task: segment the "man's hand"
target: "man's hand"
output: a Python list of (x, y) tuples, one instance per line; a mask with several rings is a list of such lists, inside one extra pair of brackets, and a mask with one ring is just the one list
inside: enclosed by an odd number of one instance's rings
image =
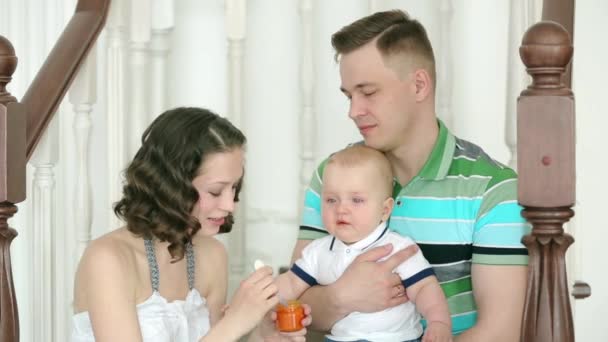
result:
[[(408, 301), (404, 289), (398, 276), (392, 272), (397, 266), (419, 251), (417, 246), (413, 245), (380, 262), (377, 261), (391, 254), (392, 245), (388, 245), (374, 248), (358, 256), (344, 273), (339, 280), (330, 285), (324, 286), (315, 286), (307, 290), (301, 297), (301, 301), (310, 304), (315, 313), (311, 328), (318, 331), (329, 331), (335, 322), (354, 311), (363, 312), (374, 312), (403, 303)], [(311, 241), (305, 240), (298, 240), (293, 255), (294, 261), (301, 257), (301, 252)]]
[(348, 312), (376, 312), (407, 302), (408, 300), (400, 278), (393, 270), (399, 265), (412, 256), (418, 251), (418, 245), (412, 245), (396, 253), (385, 260), (378, 261), (391, 253), (393, 246), (389, 244), (382, 246), (376, 247), (358, 256), (335, 283), (331, 285), (334, 293), (344, 310)]

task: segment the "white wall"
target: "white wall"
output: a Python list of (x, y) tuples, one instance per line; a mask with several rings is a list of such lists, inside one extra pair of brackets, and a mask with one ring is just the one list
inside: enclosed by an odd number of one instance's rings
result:
[[(248, 0), (244, 64), (244, 119), (240, 125), (249, 138), (247, 161), (247, 215), (251, 221), (247, 227), (247, 252), (250, 259), (261, 257), (276, 267), (287, 264), (297, 232), (300, 175), (299, 116), (302, 110), (299, 74), (301, 51), (301, 21), (298, 11), (299, 1)], [(608, 316), (608, 277), (600, 271), (602, 264), (598, 260), (607, 234), (601, 225), (602, 196), (607, 187), (601, 183), (601, 173), (608, 165), (602, 156), (601, 134), (607, 122), (608, 103), (600, 100), (606, 90), (608, 45), (600, 43), (608, 29), (608, 4), (602, 0), (577, 0), (576, 7), (574, 85), (577, 102), (577, 126), (578, 198), (574, 228), (577, 240), (570, 253), (576, 253), (576, 269), (570, 271), (570, 276), (590, 282), (593, 293), (592, 298), (575, 303), (577, 336), (578, 340), (608, 340), (608, 331), (598, 324), (598, 317)], [(508, 162), (509, 156), (504, 137), (509, 0), (464, 0), (452, 3), (453, 16), (451, 29), (453, 130), (459, 136), (477, 143), (498, 160)], [(168, 87), (169, 107), (187, 105), (203, 106), (225, 115), (228, 107), (227, 47), (223, 1), (177, 0), (175, 4), (175, 26), (172, 33)], [(313, 1), (313, 26), (314, 112), (317, 118), (315, 160), (321, 160), (329, 153), (360, 137), (346, 116), (347, 102), (339, 91), (339, 77), (329, 41), (332, 33), (353, 20), (369, 13), (370, 2), (361, 0), (318, 1)], [(94, 107), (90, 162), (93, 191), (93, 238), (113, 229), (108, 222), (109, 204), (106, 169), (107, 143), (105, 109), (105, 32), (98, 43), (98, 102)], [(61, 143), (56, 176), (57, 202), (56, 233), (65, 239), (56, 242), (57, 253), (64, 257), (59, 269), (73, 264), (74, 232), (73, 214), (70, 210), (75, 170), (71, 106), (65, 103), (58, 115)], [(24, 53), (28, 48), (27, 37), (39, 34), (37, 22), (28, 21), (23, 13), (24, 3), (35, 14), (43, 0), (0, 0), (3, 9), (10, 8), (6, 13), (21, 13), (18, 18), (0, 22), (0, 33), (11, 39), (20, 58), (15, 80), (8, 87), (17, 98), (21, 97), (42, 59)], [(29, 300), (29, 238), (28, 202), (25, 202), (11, 223), (20, 233), (12, 247), (15, 280), (18, 293), (23, 341), (32, 341), (28, 329), (32, 304)], [(401, 6), (427, 26), (432, 41), (437, 51), (441, 23), (438, 19), (439, 0), (373, 1), (379, 9)], [(75, 0), (57, 0), (57, 6), (64, 6), (67, 22)], [(72, 279), (62, 279), (59, 291), (69, 298)]]
[(577, 177), (577, 201), (575, 209), (575, 245), (580, 246), (576, 251), (576, 267), (574, 271), (576, 278), (587, 282), (591, 285), (592, 295), (587, 299), (576, 302), (575, 326), (577, 339), (581, 341), (608, 341), (608, 330), (601, 320), (608, 315), (608, 276), (606, 272), (605, 252), (608, 239), (608, 228), (604, 218), (606, 193), (608, 186), (605, 182), (605, 177), (608, 166), (605, 150), (606, 126), (608, 122), (608, 102), (605, 97), (608, 89), (605, 82), (608, 78), (608, 47), (605, 36), (608, 31), (608, 1), (577, 0), (576, 4), (575, 19), (575, 45), (573, 65), (573, 85), (576, 103)]

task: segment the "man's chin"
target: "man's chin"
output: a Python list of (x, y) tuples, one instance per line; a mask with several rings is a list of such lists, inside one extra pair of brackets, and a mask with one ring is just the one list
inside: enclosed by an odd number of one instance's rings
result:
[(375, 148), (375, 145), (373, 140), (369, 138), (363, 137), (363, 144), (368, 147)]
[(364, 139), (363, 142), (365, 146), (384, 152), (385, 150), (384, 145), (377, 141), (367, 138), (369, 139)]

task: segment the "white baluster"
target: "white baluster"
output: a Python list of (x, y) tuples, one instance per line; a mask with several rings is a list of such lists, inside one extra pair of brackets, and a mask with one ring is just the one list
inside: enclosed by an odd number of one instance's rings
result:
[(228, 40), (229, 78), (229, 105), (228, 110), (229, 118), (235, 126), (241, 128), (242, 114), (242, 95), (243, 59), (244, 41), (246, 34), (246, 0), (226, 0), (226, 28)]
[(91, 129), (91, 119), (90, 114), (92, 110), (92, 106), (96, 100), (96, 47), (93, 47), (75, 79), (70, 89), (69, 96), (69, 101), (73, 105), (75, 114), (73, 126), (75, 138), (76, 158), (76, 176), (74, 194), (74, 201), (73, 212), (74, 212), (77, 241), (77, 254), (74, 260), (80, 260), (81, 255), (91, 239), (91, 225), (92, 221), (91, 208), (92, 199), (89, 172), (89, 140)]
[(369, 13), (375, 13), (379, 11), (379, 6), (380, 8), (379, 2), (381, 1), (377, 0), (368, 0)]
[(314, 75), (313, 48), (312, 34), (313, 6), (312, 0), (300, 0), (301, 33), (302, 32), (300, 71), (300, 86), (302, 102), (302, 111), (300, 115), (300, 158), (301, 162), (300, 173), (300, 191), (297, 201), (300, 209), (302, 209), (304, 194), (310, 180), (310, 177), (315, 167), (315, 144), (317, 140), (316, 133), (316, 119), (313, 111), (314, 103), (313, 89), (315, 80)]
[[(32, 189), (31, 207), (33, 211), (32, 238), (31, 242), (32, 264), (32, 288), (33, 317), (30, 328), (33, 333), (32, 341), (52, 341), (55, 336), (54, 331), (55, 324), (53, 307), (54, 307), (53, 299), (55, 294), (54, 268), (55, 252), (54, 243), (57, 239), (57, 231), (54, 220), (55, 216), (55, 181), (54, 168), (57, 162), (57, 152), (58, 143), (57, 120), (52, 120), (37, 147), (30, 162), (35, 167)], [(60, 315), (55, 321), (62, 322)]]
[[(228, 43), (229, 84), (228, 105), (228, 117), (235, 126), (243, 130), (242, 121), (242, 113), (243, 57), (244, 41), (246, 34), (246, 13), (247, 9), (245, 0), (226, 0), (225, 17), (226, 15), (226, 28)], [(246, 195), (246, 191), (242, 191), (240, 195), (240, 204), (238, 209), (235, 213), (235, 225), (233, 231), (230, 235), (229, 240), (231, 255), (230, 264), (230, 286), (232, 290), (235, 285), (239, 281), (245, 270), (245, 263), (247, 262), (246, 239)]]
[[(32, 310), (31, 329), (33, 341), (52, 341), (55, 337), (55, 329), (53, 300), (55, 296), (54, 263), (56, 250), (54, 244), (56, 237), (55, 215), (56, 211), (55, 200), (55, 178), (54, 169), (58, 159), (58, 148), (59, 144), (58, 131), (58, 120), (56, 116), (49, 124), (29, 163), (34, 167), (34, 178), (32, 182), (32, 195), (30, 205), (33, 221), (31, 226), (32, 284)], [(35, 70), (41, 66), (45, 56), (51, 49), (51, 41), (57, 40), (57, 24), (54, 19), (57, 10), (45, 3), (44, 8), (46, 15), (43, 20), (38, 20), (32, 31), (39, 34), (30, 36), (29, 40), (33, 49), (30, 60), (33, 65), (31, 77), (33, 78)], [(30, 8), (31, 13), (38, 11)], [(57, 321), (61, 322), (61, 317), (57, 317)]]
[(147, 106), (149, 91), (149, 87), (147, 67), (148, 61), (148, 51), (147, 46), (150, 40), (151, 30), (151, 5), (150, 0), (131, 0), (130, 25), (130, 55), (129, 68), (131, 72), (129, 85), (130, 97), (129, 115), (130, 123), (128, 131), (129, 143), (129, 159), (134, 156), (141, 144), (141, 136), (150, 122), (150, 117)]
[[(54, 171), (58, 161), (58, 120), (56, 116), (49, 124), (30, 160), (30, 165), (34, 167), (31, 192), (31, 197), (28, 202), (28, 207), (31, 212), (32, 222), (28, 223), (29, 237), (29, 252), (31, 256), (30, 291), (31, 315), (27, 327), (33, 341), (55, 341), (57, 326), (65, 323), (62, 316), (56, 317), (54, 313), (56, 281), (53, 272), (57, 268), (54, 264), (56, 257), (56, 224), (55, 187), (56, 181)], [(27, 38), (28, 74), (28, 80), (32, 80), (52, 47), (52, 42), (56, 41), (60, 28), (57, 20), (58, 12), (62, 8), (46, 1), (41, 8), (39, 3), (29, 0), (26, 4), (28, 10), (27, 25), (30, 29)]]
[[(66, 341), (66, 308), (63, 304), (68, 302), (63, 282), (66, 278), (64, 264), (65, 259), (62, 248), (65, 237), (58, 233), (64, 230), (56, 230), (57, 200), (55, 188), (56, 182), (54, 170), (59, 158), (59, 123), (61, 108), (50, 123), (32, 156), (30, 163), (34, 168), (34, 173), (30, 206), (33, 212), (31, 248), (32, 262), (32, 316), (30, 329), (33, 341)], [(64, 26), (63, 19), (63, 3), (58, 0), (44, 2), (41, 9), (39, 3), (31, 4), (30, 13), (38, 11), (43, 16), (40, 18), (30, 17), (30, 20), (36, 21), (33, 32), (38, 32), (29, 39), (34, 45), (36, 52), (32, 51), (36, 59), (30, 58), (33, 65), (31, 78), (42, 64), (46, 56), (51, 50)], [(68, 275), (72, 279), (72, 272)]]
[(174, 25), (174, 0), (152, 0), (152, 33), (150, 46), (151, 54), (151, 82), (150, 111), (151, 119), (153, 119), (163, 111), (167, 109), (167, 105), (168, 101), (167, 96), (167, 63), (170, 44), (170, 34)]
[(453, 88), (452, 79), (452, 47), (450, 34), (453, 30), (452, 25), (453, 9), (451, 0), (442, 0), (439, 6), (440, 38), (439, 51), (438, 55), (439, 59), (436, 66), (437, 70), (437, 75), (436, 79), (437, 85), (437, 115), (449, 128), (453, 129), (452, 88)]
[(106, 25), (107, 48), (106, 53), (107, 66), (106, 79), (107, 109), (105, 114), (107, 118), (107, 126), (108, 190), (109, 202), (106, 206), (108, 215), (108, 229), (114, 229), (123, 224), (116, 216), (110, 206), (121, 198), (122, 188), (121, 172), (127, 165), (127, 148), (125, 135), (127, 118), (125, 114), (126, 108), (126, 57), (125, 12), (125, 0), (114, 0), (111, 4), (109, 15)]
[[(51, 222), (40, 222), (45, 217), (35, 217), (34, 215), (32, 222), (27, 221), (25, 228), (26, 233), (19, 237), (27, 239), (27, 251), (29, 255), (28, 265), (30, 268), (30, 272), (28, 276), (28, 286), (24, 288), (28, 294), (29, 307), (20, 313), (20, 317), (25, 317), (33, 322), (42, 315), (44, 315), (45, 307), (44, 301), (40, 307), (35, 307), (36, 300), (43, 300), (44, 293), (40, 286), (50, 285), (52, 284), (40, 284), (35, 283), (36, 280), (42, 282), (51, 280), (45, 278), (43, 274), (37, 273), (44, 270), (46, 265), (37, 264), (43, 258), (49, 256), (40, 253), (48, 253), (50, 248), (48, 244), (39, 245), (44, 231), (38, 231), (37, 228), (51, 228), (42, 226), (45, 224), (51, 224)], [(34, 78), (36, 70), (42, 63), (44, 52), (44, 42), (40, 34), (43, 28), (41, 24), (42, 19), (40, 11), (37, 11), (31, 0), (24, 0), (25, 10), (28, 14), (23, 23), (28, 32), (26, 34), (21, 46), (26, 49), (21, 53), (24, 53), (30, 58), (28, 63), (21, 63), (21, 71), (26, 77), (26, 84)], [(27, 211), (32, 213), (37, 216), (47, 209), (44, 207), (45, 203), (41, 203), (40, 193), (36, 192), (35, 186), (32, 192), (32, 201), (27, 203)], [(34, 328), (43, 329), (47, 327), (34, 323), (29, 327), (32, 340), (37, 336)], [(37, 164), (29, 163), (35, 167), (34, 177), (38, 170)], [(47, 164), (42, 160), (35, 160), (40, 164)], [(41, 247), (47, 250), (35, 250)], [(17, 57), (21, 56), (18, 52)], [(32, 182), (36, 182), (35, 178)]]
[[(72, 323), (71, 318), (73, 311), (72, 303), (75, 266), (78, 260), (74, 260), (75, 243), (74, 238), (74, 226), (72, 202), (65, 202), (63, 198), (69, 198), (72, 190), (67, 184), (72, 184), (73, 180), (59, 173), (69, 167), (68, 159), (74, 159), (61, 152), (73, 153), (73, 135), (67, 134), (62, 140), (61, 133), (71, 131), (72, 119), (71, 114), (71, 106), (68, 101), (63, 101), (55, 115), (55, 123), (51, 122), (47, 136), (53, 129), (57, 131), (56, 143), (59, 151), (56, 180), (56, 189), (52, 198), (54, 202), (52, 210), (56, 213), (53, 217), (52, 237), (54, 253), (52, 272), (53, 273), (52, 314), (44, 318), (52, 324), (54, 332), (53, 336), (38, 335), (44, 340), (53, 341), (66, 341), (70, 339)], [(47, 20), (46, 41), (46, 51), (49, 52), (56, 42), (74, 12), (76, 0), (52, 0), (45, 2), (44, 12)], [(65, 144), (66, 138), (70, 140), (71, 144)], [(52, 128), (56, 124), (58, 128)]]

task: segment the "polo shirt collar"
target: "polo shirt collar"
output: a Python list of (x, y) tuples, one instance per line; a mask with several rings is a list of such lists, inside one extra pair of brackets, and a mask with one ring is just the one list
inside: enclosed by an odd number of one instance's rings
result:
[(375, 230), (366, 237), (359, 241), (348, 246), (334, 236), (330, 245), (330, 251), (340, 251), (349, 248), (352, 250), (363, 251), (372, 245), (379, 240), (385, 235), (388, 230), (387, 224), (383, 220), (375, 229)]
[(439, 131), (437, 139), (429, 157), (418, 174), (418, 178), (429, 180), (440, 180), (446, 177), (452, 161), (455, 150), (455, 138), (441, 120), (437, 119), (439, 127)]

